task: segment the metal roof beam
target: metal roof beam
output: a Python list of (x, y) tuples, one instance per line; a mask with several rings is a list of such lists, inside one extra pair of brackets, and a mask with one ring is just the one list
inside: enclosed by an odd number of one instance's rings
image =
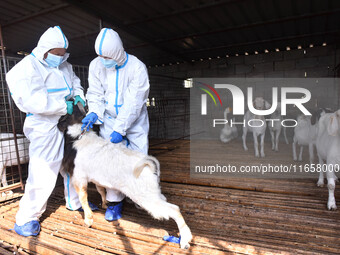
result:
[(155, 41), (148, 38), (141, 31), (137, 31), (125, 25), (124, 24), (124, 23), (117, 19), (111, 14), (98, 8), (96, 4), (90, 1), (84, 1), (80, 2), (76, 0), (66, 0), (66, 1), (83, 10), (89, 13), (102, 19), (118, 28), (123, 31), (133, 36), (138, 39), (148, 43), (150, 45), (168, 54), (184, 61), (190, 62), (190, 60), (177, 53), (170, 50), (165, 47), (159, 45), (159, 44), (155, 43)]
[(159, 40), (155, 42), (157, 43), (161, 43), (175, 41), (184, 39), (190, 37), (196, 37), (194, 38), (206, 36), (219, 33), (223, 33), (231, 31), (240, 30), (256, 27), (269, 25), (282, 23), (286, 22), (299, 20), (322, 16), (326, 16), (331, 14), (335, 14), (339, 12), (340, 12), (340, 9), (335, 9), (331, 11), (326, 11), (322, 12), (303, 15), (293, 16), (287, 17), (280, 19), (276, 19), (263, 22), (258, 22), (250, 24), (246, 24), (233, 27), (230, 27), (222, 29), (214, 30), (206, 32), (185, 35), (177, 37)]
[(239, 47), (252, 45), (269, 43), (285, 41), (297, 39), (307, 38), (317, 36), (324, 36), (329, 35), (336, 36), (340, 34), (340, 30), (333, 30), (331, 31), (321, 32), (317, 33), (305, 34), (299, 35), (287, 36), (272, 38), (264, 40), (254, 41), (241, 43), (243, 42), (232, 44), (226, 45), (207, 48), (201, 49), (182, 52), (182, 54), (189, 54), (208, 51), (225, 49), (235, 47)]
[(156, 20), (167, 18), (173, 16), (178, 16), (178, 15), (187, 13), (203, 9), (215, 7), (223, 5), (235, 3), (239, 3), (242, 1), (247, 1), (245, 0), (219, 0), (217, 1), (213, 1), (206, 4), (199, 5), (194, 7), (182, 9), (183, 10), (178, 10), (168, 13), (159, 15), (145, 19), (137, 20), (138, 21), (129, 22), (125, 23), (126, 26), (130, 26), (148, 22), (152, 22)]
[(54, 12), (58, 10), (66, 8), (70, 6), (71, 5), (67, 3), (63, 3), (63, 4), (56, 5), (50, 8), (47, 8), (35, 13), (18, 18), (8, 22), (2, 25), (2, 28), (8, 27), (15, 24), (26, 21), (33, 18), (40, 16), (45, 15), (49, 13)]

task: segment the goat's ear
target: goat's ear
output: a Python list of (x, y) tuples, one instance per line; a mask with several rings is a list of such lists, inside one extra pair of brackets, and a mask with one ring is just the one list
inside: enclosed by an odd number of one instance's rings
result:
[(311, 120), (311, 124), (314, 125), (315, 125), (315, 124), (317, 120), (317, 118), (318, 120), (320, 116), (319, 115), (319, 111), (315, 111), (312, 113)]
[(253, 101), (253, 108), (256, 109), (257, 109), (256, 101), (256, 97)]
[(271, 105), (272, 104), (269, 104), (265, 99), (264, 102), (265, 109), (270, 109)]
[(78, 102), (77, 104), (78, 108), (83, 115), (86, 115), (86, 111), (84, 107), (81, 103), (82, 102)]
[(334, 136), (336, 136), (337, 133), (339, 128), (338, 122), (339, 122), (338, 118), (339, 118), (337, 114), (335, 114), (331, 116), (329, 122), (328, 127), (328, 131), (329, 135)]
[(61, 117), (60, 118), (58, 122), (57, 127), (60, 131), (64, 133), (66, 131), (67, 127), (67, 123), (68, 115), (65, 115)]

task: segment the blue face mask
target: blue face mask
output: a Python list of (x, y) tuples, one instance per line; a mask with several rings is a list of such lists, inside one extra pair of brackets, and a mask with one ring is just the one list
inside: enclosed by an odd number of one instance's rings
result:
[(48, 67), (52, 67), (54, 68), (58, 66), (62, 63), (64, 57), (63, 56), (59, 56), (49, 53), (48, 54), (45, 60), (45, 62), (50, 66)]
[(103, 65), (107, 68), (112, 68), (116, 66), (117, 64), (117, 62), (115, 60), (111, 59), (105, 59), (101, 57), (100, 58), (100, 59)]

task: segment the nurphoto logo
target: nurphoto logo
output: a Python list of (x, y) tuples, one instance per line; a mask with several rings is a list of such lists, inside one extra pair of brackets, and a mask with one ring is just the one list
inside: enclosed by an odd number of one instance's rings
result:
[[(287, 105), (292, 105), (300, 110), (304, 115), (308, 116), (312, 115), (303, 104), (307, 103), (311, 98), (311, 94), (308, 89), (296, 87), (281, 87), (281, 102), (280, 100), (281, 115), (285, 117), (286, 113)], [(215, 89), (224, 89), (226, 93), (231, 92), (233, 103), (232, 111), (233, 115), (244, 115), (245, 113), (244, 107), (245, 101), (244, 94), (240, 88), (231, 84), (215, 84), (214, 88), (208, 84), (200, 83), (210, 89), (217, 97), (222, 107), (223, 105), (220, 96)], [(264, 109), (257, 109), (253, 101), (253, 87), (247, 87), (247, 103), (249, 111), (254, 114), (262, 116), (265, 115), (269, 115), (275, 112), (278, 106), (278, 87), (272, 87), (272, 104), (266, 103)], [(216, 101), (212, 93), (208, 90), (204, 88), (199, 88), (206, 93), (206, 94), (201, 94), (201, 115), (207, 115), (207, 94), (212, 98), (213, 102), (217, 105)], [(285, 127), (295, 127), (297, 124), (296, 120), (292, 119), (285, 119), (281, 120), (277, 119), (265, 119), (273, 125), (275, 121), (281, 121), (281, 125)], [(260, 119), (249, 119), (247, 125), (254, 127), (264, 126), (264, 121)], [(228, 123), (227, 119), (213, 119), (213, 128), (217, 125), (224, 125)], [(302, 94), (299, 98), (288, 98), (288, 93)], [(246, 125), (245, 121), (241, 122), (236, 122), (231, 120), (229, 124), (232, 126), (238, 124)], [(288, 126), (287, 122), (293, 122), (294, 124)]]

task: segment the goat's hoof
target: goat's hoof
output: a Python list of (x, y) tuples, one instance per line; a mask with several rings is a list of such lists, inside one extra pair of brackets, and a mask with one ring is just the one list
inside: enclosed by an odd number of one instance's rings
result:
[(293, 161), (297, 161), (297, 158), (293, 158)]
[(190, 246), (189, 242), (192, 238), (191, 234), (188, 238), (185, 238), (181, 237), (180, 245), (181, 249), (189, 249), (190, 247)]
[(302, 161), (302, 157), (300, 160), (300, 158), (297, 160), (301, 162)]
[(188, 243), (184, 244), (184, 242), (182, 245), (182, 241), (180, 245), (181, 249), (189, 249), (190, 248), (190, 244)]
[(265, 154), (261, 154), (261, 157), (264, 158), (265, 156)]
[(192, 239), (192, 235), (190, 230), (188, 226), (185, 226), (180, 232), (181, 235), (180, 246), (182, 249), (188, 249), (190, 248), (190, 244), (189, 243)]
[(255, 154), (255, 157), (259, 158), (259, 154)]
[(328, 210), (336, 210), (337, 208), (336, 203), (334, 202), (330, 202), (332, 203), (328, 202), (328, 206), (327, 204)]
[(248, 151), (248, 148), (244, 148), (244, 151)]
[(323, 187), (324, 185), (324, 181), (318, 181), (317, 184), (318, 187)]
[(88, 219), (87, 217), (84, 221), (85, 225), (90, 228), (91, 227), (93, 223), (93, 219)]

